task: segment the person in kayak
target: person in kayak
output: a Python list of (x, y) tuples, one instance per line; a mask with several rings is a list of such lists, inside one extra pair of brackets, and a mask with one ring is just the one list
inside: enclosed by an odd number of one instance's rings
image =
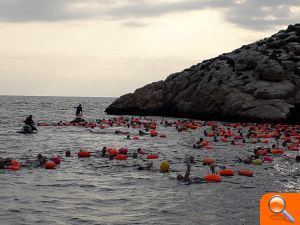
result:
[(30, 126), (32, 130), (37, 130), (34, 124), (35, 124), (33, 120), (32, 119), (32, 115), (30, 115), (25, 119), (24, 124)]
[(82, 106), (80, 103), (77, 107), (73, 107), (76, 108), (76, 116), (80, 116), (82, 113)]

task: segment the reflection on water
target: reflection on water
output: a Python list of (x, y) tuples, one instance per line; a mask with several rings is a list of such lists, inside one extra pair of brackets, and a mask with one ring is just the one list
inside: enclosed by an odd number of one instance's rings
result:
[[(28, 114), (32, 114), (35, 120), (48, 122), (69, 121), (73, 119), (74, 111), (73, 107), (80, 103), (84, 106), (84, 114), (87, 119), (101, 118), (105, 116), (104, 108), (114, 100), (110, 98), (73, 98), (51, 97), (1, 97), (0, 98), (0, 156), (17, 158), (24, 161), (35, 158), (38, 152), (48, 156), (57, 155), (64, 155), (65, 150), (71, 150), (74, 155), (70, 158), (65, 158), (58, 169), (49, 171), (44, 169), (23, 169), (17, 172), (9, 171), (0, 171), (1, 182), (0, 191), (0, 216), (1, 224), (136, 224), (229, 224), (234, 225), (247, 224), (251, 225), (259, 223), (259, 212), (258, 208), (260, 196), (268, 191), (299, 191), (299, 167), (292, 160), (276, 157), (273, 163), (266, 163), (261, 166), (239, 164), (233, 160), (236, 155), (244, 156), (254, 149), (252, 143), (242, 147), (219, 143), (215, 143), (215, 150), (196, 150), (189, 147), (203, 134), (203, 129), (199, 129), (193, 132), (175, 132), (174, 128), (166, 127), (159, 127), (159, 131), (167, 135), (166, 139), (142, 137), (140, 141), (125, 140), (124, 136), (114, 135), (114, 129), (109, 128), (105, 134), (92, 133), (81, 127), (39, 127), (38, 135), (24, 135), (14, 133), (22, 127), (22, 122)], [(177, 172), (184, 173), (185, 168), (183, 162), (185, 154), (192, 154), (196, 160), (196, 166), (192, 167), (192, 176), (202, 176), (208, 173), (208, 168), (201, 165), (201, 158), (208, 156), (214, 157), (219, 165), (224, 165), (235, 170), (242, 169), (251, 169), (255, 174), (253, 178), (238, 176), (223, 179), (222, 183), (189, 185), (178, 183), (175, 179)], [(140, 147), (145, 148), (149, 152), (156, 153), (160, 152), (160, 159), (154, 161), (154, 171), (139, 171), (135, 169), (140, 165), (145, 165), (148, 161), (142, 158), (136, 159), (130, 158), (126, 161), (111, 161), (105, 158), (92, 157), (87, 159), (78, 159), (74, 152), (83, 145), (93, 152), (105, 146), (127, 147), (130, 153)], [(160, 162), (165, 159), (170, 162), (172, 170), (168, 175), (157, 172)], [(137, 134), (137, 129), (131, 131)]]

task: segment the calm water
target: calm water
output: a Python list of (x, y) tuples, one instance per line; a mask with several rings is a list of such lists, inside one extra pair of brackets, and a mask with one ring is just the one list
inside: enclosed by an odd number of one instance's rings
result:
[[(69, 121), (74, 118), (74, 111), (73, 107), (80, 103), (84, 106), (84, 114), (86, 119), (93, 119), (105, 117), (104, 109), (112, 102), (113, 98), (79, 98), (57, 97), (16, 97), (0, 96), (0, 157), (11, 157), (23, 160), (34, 158), (39, 152), (47, 156), (60, 155), (64, 156), (65, 150), (71, 150), (74, 155), (70, 158), (66, 158), (57, 170), (33, 169), (24, 168), (16, 172), (4, 170), (0, 171), (0, 225), (37, 224), (61, 225), (66, 224), (201, 224), (239, 225), (243, 224), (252, 225), (259, 224), (259, 200), (262, 194), (269, 191), (300, 191), (299, 167), (293, 161), (277, 157), (272, 164), (265, 164), (261, 166), (247, 165), (237, 163), (233, 160), (236, 155), (246, 156), (254, 148), (252, 144), (241, 147), (219, 143), (215, 144), (215, 150), (196, 150), (189, 147), (203, 134), (203, 128), (193, 132), (186, 132), (178, 133), (172, 128), (159, 127), (158, 131), (167, 134), (167, 139), (144, 137), (139, 141), (124, 140), (124, 136), (113, 135), (114, 129), (107, 129), (108, 134), (95, 134), (81, 127), (39, 127), (39, 133), (35, 135), (24, 135), (15, 133), (22, 127), (22, 122), (28, 114), (32, 114), (37, 122), (48, 122)], [(225, 165), (234, 169), (252, 169), (256, 175), (252, 178), (237, 176), (229, 178), (224, 178), (222, 183), (214, 184), (206, 184), (186, 185), (178, 183), (174, 178), (178, 172), (185, 173), (183, 161), (185, 154), (193, 155), (198, 161), (192, 168), (192, 176), (202, 176), (209, 173), (208, 168), (201, 166), (200, 159), (205, 156), (211, 156), (217, 159), (217, 164)], [(126, 161), (111, 161), (105, 158), (95, 158), (79, 159), (74, 153), (80, 146), (85, 146), (93, 152), (100, 149), (104, 146), (127, 147), (130, 153), (140, 147), (145, 148), (149, 152), (155, 153), (160, 152), (160, 159), (154, 162), (154, 171), (139, 171), (135, 168), (148, 162), (144, 159), (130, 159)], [(160, 162), (166, 158), (171, 164), (172, 172), (165, 174), (157, 172)], [(130, 132), (137, 133), (137, 129)]]

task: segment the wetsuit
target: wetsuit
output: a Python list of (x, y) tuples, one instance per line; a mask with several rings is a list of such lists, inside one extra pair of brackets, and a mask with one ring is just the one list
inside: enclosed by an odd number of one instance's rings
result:
[(76, 108), (76, 116), (80, 115), (82, 112), (82, 106), (80, 105), (74, 108)]
[(36, 130), (35, 126), (34, 125), (34, 120), (33, 122), (32, 117), (28, 116), (30, 117), (27, 117), (25, 121), (24, 120), (25, 125), (29, 125), (32, 129), (32, 130)]
[(34, 122), (31, 117), (27, 117), (25, 121), (24, 120), (25, 125), (30, 125), (31, 127)]

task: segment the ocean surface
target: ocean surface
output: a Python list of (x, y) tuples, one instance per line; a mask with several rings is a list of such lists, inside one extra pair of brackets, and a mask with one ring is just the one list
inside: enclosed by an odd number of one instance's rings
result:
[[(0, 225), (47, 224), (51, 225), (88, 224), (165, 224), (236, 225), (252, 225), (259, 224), (259, 204), (260, 198), (265, 192), (274, 191), (300, 191), (299, 167), (294, 160), (288, 160), (277, 156), (271, 164), (266, 163), (260, 166), (239, 164), (233, 160), (236, 155), (243, 156), (250, 154), (256, 145), (248, 144), (242, 147), (219, 143), (214, 144), (215, 150), (202, 150), (190, 148), (202, 136), (205, 127), (192, 132), (176, 132), (175, 128), (159, 126), (158, 131), (167, 134), (167, 139), (143, 137), (138, 141), (128, 140), (122, 135), (115, 135), (114, 130), (119, 129), (137, 134), (137, 130), (116, 127), (106, 129), (104, 134), (93, 133), (82, 127), (38, 127), (38, 134), (27, 135), (15, 133), (23, 127), (23, 122), (28, 115), (32, 113), (34, 121), (51, 123), (74, 120), (75, 108), (80, 102), (83, 106), (85, 120), (93, 120), (108, 117), (103, 111), (115, 99), (109, 98), (47, 97), (24, 97), (0, 96), (0, 158), (8, 157), (17, 158), (22, 162), (35, 159), (38, 153), (50, 157), (54, 155), (62, 155), (64, 159), (60, 166), (55, 170), (48, 170), (41, 168), (23, 168), (17, 171), (0, 170)], [(254, 177), (235, 176), (223, 179), (222, 183), (217, 183), (185, 185), (175, 180), (177, 173), (185, 174), (184, 159), (185, 155), (191, 155), (195, 157), (196, 163), (192, 168), (192, 175), (201, 177), (209, 173), (208, 167), (202, 166), (201, 159), (206, 156), (215, 157), (218, 165), (224, 165), (233, 169), (250, 169), (254, 171)], [(94, 153), (104, 146), (127, 147), (130, 154), (139, 147), (144, 148), (148, 152), (160, 154), (160, 158), (154, 161), (154, 168), (149, 171), (138, 171), (137, 167), (141, 165), (147, 165), (147, 160), (142, 158), (119, 161), (98, 157), (79, 159), (75, 153), (80, 147), (85, 147)], [(163, 174), (159, 172), (159, 165), (162, 160), (168, 160), (171, 165), (171, 172)], [(64, 158), (65, 150), (71, 150), (72, 157)], [(151, 117), (160, 121), (160, 117)], [(172, 120), (177, 118), (167, 118)]]

